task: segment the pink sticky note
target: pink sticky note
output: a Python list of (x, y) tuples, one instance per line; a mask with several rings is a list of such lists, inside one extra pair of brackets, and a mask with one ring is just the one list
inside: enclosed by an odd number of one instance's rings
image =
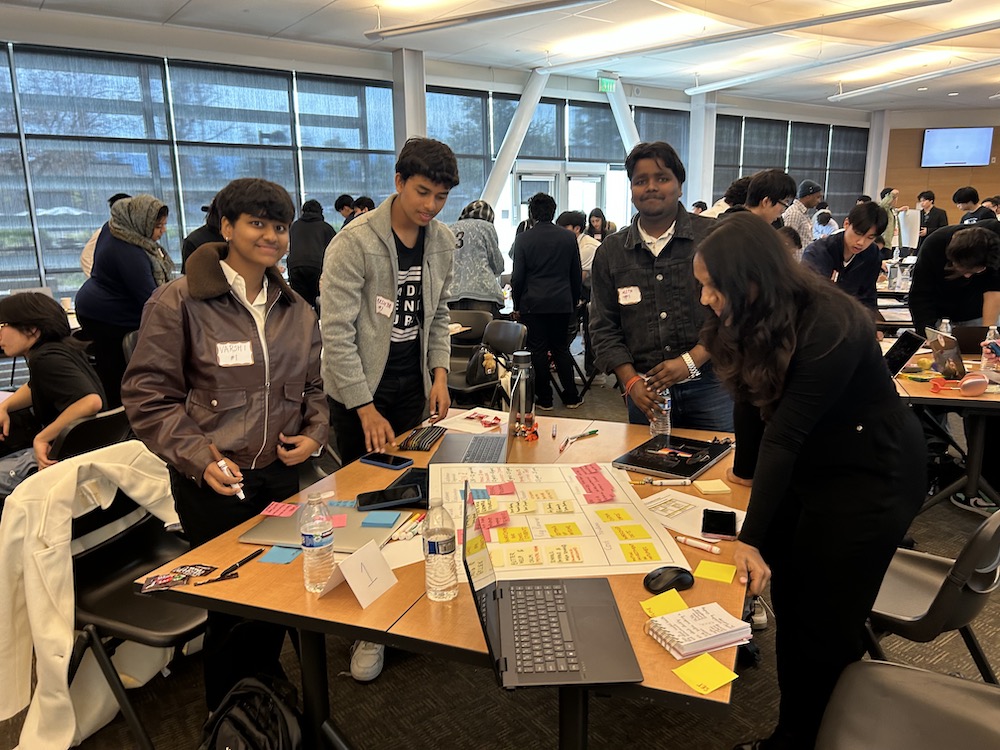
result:
[(516, 489), (514, 483), (511, 481), (493, 485), (487, 485), (487, 490), (490, 496), (495, 496), (512, 495), (516, 494)]
[(330, 517), (333, 528), (343, 528), (347, 526), (347, 514), (337, 514), (335, 515), (331, 515)]
[(457, 544), (464, 544), (464, 529), (458, 528), (456, 531), (456, 540)]
[(486, 530), (495, 527), (504, 525), (509, 523), (510, 519), (508, 511), (504, 510), (480, 516), (478, 518), (481, 529)]
[(592, 463), (586, 465), (575, 467), (572, 470), (578, 477), (582, 475), (602, 474), (602, 471), (600, 467), (597, 463)]
[(606, 478), (600, 474), (585, 474), (576, 476), (585, 493), (602, 496), (606, 501), (614, 498), (614, 488)]
[(595, 504), (608, 502), (614, 499), (614, 497), (598, 493), (585, 493), (584, 496), (585, 501), (589, 504)]
[(493, 542), (491, 532), (489, 528), (482, 529), (483, 538), (488, 542)]
[(290, 503), (284, 503), (275, 501), (271, 503), (261, 511), (261, 515), (280, 517), (288, 517), (294, 515), (298, 508), (298, 505)]

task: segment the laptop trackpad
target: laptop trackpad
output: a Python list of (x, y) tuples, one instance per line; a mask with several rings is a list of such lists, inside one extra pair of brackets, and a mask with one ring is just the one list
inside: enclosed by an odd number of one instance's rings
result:
[(638, 668), (630, 642), (616, 610), (608, 605), (577, 605), (571, 607), (571, 611), (575, 640), (579, 654), (584, 678), (605, 675), (608, 670), (620, 671), (624, 667), (627, 674), (622, 680), (641, 679), (641, 671), (636, 677), (630, 673), (629, 665), (637, 672)]

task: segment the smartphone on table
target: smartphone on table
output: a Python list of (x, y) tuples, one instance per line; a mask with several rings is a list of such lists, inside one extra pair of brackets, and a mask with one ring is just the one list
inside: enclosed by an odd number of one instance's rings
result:
[(403, 456), (378, 452), (372, 452), (365, 455), (360, 458), (361, 462), (367, 464), (395, 470), (399, 470), (413, 465), (413, 460)]
[(419, 507), (423, 502), (423, 494), (421, 488), (417, 485), (401, 485), (380, 490), (359, 493), (357, 497), (357, 510), (362, 511), (367, 511), (397, 507)]
[(703, 512), (702, 537), (706, 539), (719, 540), (733, 540), (737, 539), (736, 524), (736, 514), (732, 511), (722, 511), (706, 508)]

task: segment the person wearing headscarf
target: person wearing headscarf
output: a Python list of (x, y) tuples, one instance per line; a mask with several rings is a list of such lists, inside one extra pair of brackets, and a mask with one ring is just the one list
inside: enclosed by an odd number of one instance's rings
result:
[(154, 196), (144, 194), (121, 200), (112, 206), (110, 222), (102, 229), (96, 245), (92, 274), (76, 295), (76, 310), (84, 338), (92, 341), (95, 364), (111, 408), (120, 405), (120, 387), (126, 364), (122, 343), (125, 335), (139, 328), (143, 306), (155, 289), (171, 280), (174, 267), (172, 260), (158, 243), (167, 228), (168, 207)]
[(455, 310), (483, 310), (491, 313), (497, 319), (505, 299), (497, 277), (504, 271), (503, 257), (498, 245), (498, 238), (494, 223), (494, 212), (490, 204), (482, 200), (476, 200), (467, 205), (461, 212), (459, 220), (449, 227), (456, 238), (452, 292), (449, 308)]

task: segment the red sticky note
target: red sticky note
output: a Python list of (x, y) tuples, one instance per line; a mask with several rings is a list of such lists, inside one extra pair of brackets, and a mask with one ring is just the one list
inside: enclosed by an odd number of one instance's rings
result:
[(490, 528), (504, 525), (509, 523), (510, 519), (508, 511), (504, 510), (480, 516), (478, 519), (480, 527), (484, 531)]
[(347, 514), (337, 514), (335, 515), (331, 515), (330, 517), (333, 528), (343, 528), (347, 526)]
[(516, 494), (516, 489), (514, 483), (511, 481), (493, 485), (487, 485), (487, 490), (490, 496), (495, 496), (512, 495)]
[(597, 493), (585, 493), (584, 496), (585, 501), (589, 504), (597, 504), (612, 501), (615, 497)]
[(594, 474), (600, 475), (602, 471), (600, 467), (597, 463), (592, 463), (586, 465), (575, 467), (571, 470), (578, 476)]
[(600, 474), (585, 474), (577, 476), (577, 480), (581, 485), (585, 493), (602, 496), (605, 502), (614, 498), (614, 488), (606, 478)]
[(261, 515), (280, 517), (289, 517), (295, 514), (298, 509), (298, 504), (285, 503), (274, 501), (261, 511)]

